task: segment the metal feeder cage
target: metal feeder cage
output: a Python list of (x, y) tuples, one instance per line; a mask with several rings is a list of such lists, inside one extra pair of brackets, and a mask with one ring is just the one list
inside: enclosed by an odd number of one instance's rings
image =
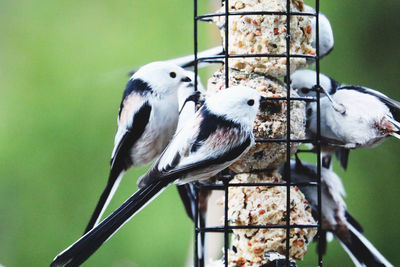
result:
[[(205, 242), (199, 242), (199, 238), (203, 240), (206, 233), (224, 233), (224, 266), (228, 266), (229, 235), (233, 229), (269, 229), (278, 228), (286, 230), (286, 243), (285, 266), (293, 266), (289, 260), (290, 250), (290, 229), (297, 228), (317, 228), (318, 232), (315, 238), (318, 240), (318, 261), (317, 266), (322, 266), (323, 262), (323, 256), (320, 236), (321, 232), (321, 159), (320, 114), (320, 91), (316, 89), (316, 97), (312, 99), (301, 97), (291, 97), (289, 88), (289, 84), (285, 83), (287, 91), (287, 97), (271, 97), (269, 101), (286, 101), (287, 110), (286, 115), (287, 133), (286, 138), (280, 139), (256, 139), (256, 142), (282, 143), (286, 143), (286, 162), (285, 167), (287, 175), (285, 177), (286, 182), (282, 183), (229, 183), (233, 176), (231, 175), (220, 175), (218, 179), (223, 183), (207, 185), (197, 182), (195, 182), (197, 201), (195, 213), (194, 245), (195, 249), (194, 256), (194, 267), (201, 267), (205, 266), (204, 254), (199, 257), (199, 253), (205, 251), (198, 246), (203, 246)], [(202, 62), (217, 63), (224, 63), (225, 86), (228, 87), (229, 81), (229, 64), (228, 59), (232, 58), (265, 57), (269, 57), (286, 58), (286, 81), (290, 81), (290, 58), (306, 58), (315, 60), (316, 76), (316, 88), (320, 88), (320, 84), (319, 75), (320, 71), (319, 52), (319, 0), (315, 0), (315, 13), (299, 12), (291, 12), (290, 0), (287, 0), (286, 8), (286, 12), (260, 11), (251, 11), (233, 12), (229, 11), (229, 0), (226, 0), (225, 8), (225, 12), (219, 13), (198, 14), (198, 1), (194, 0), (194, 55), (195, 63), (194, 72), (198, 75), (198, 64)], [(228, 214), (228, 191), (230, 187), (239, 187), (250, 186), (281, 186), (286, 187), (286, 224), (278, 225), (255, 225), (235, 226), (229, 225)], [(286, 53), (282, 54), (228, 54), (229, 48), (229, 36), (228, 23), (231, 16), (237, 16), (240, 15), (256, 15), (275, 16), (277, 15), (286, 16)], [(290, 224), (290, 203), (291, 199), (290, 188), (298, 185), (315, 187), (318, 192), (317, 224), (294, 225)], [(317, 102), (317, 134), (315, 138), (311, 139), (292, 139), (290, 135), (290, 104), (292, 101)], [(225, 16), (225, 36), (224, 55), (209, 57), (198, 57), (198, 24), (204, 22), (209, 22), (212, 18), (219, 16)], [(316, 18), (316, 55), (292, 54), (289, 49), (291, 40), (290, 23), (292, 16), (307, 16)], [(317, 182), (301, 183), (291, 183), (290, 166), (291, 150), (291, 144), (295, 142), (305, 144), (314, 144), (314, 150), (298, 150), (298, 153), (316, 153), (317, 161)], [(198, 198), (198, 192), (201, 190), (220, 190), (224, 191), (224, 222), (223, 226), (211, 227), (204, 226), (204, 219), (199, 211)], [(195, 86), (197, 89), (197, 81), (195, 78)], [(225, 2), (221, 1), (221, 6)]]

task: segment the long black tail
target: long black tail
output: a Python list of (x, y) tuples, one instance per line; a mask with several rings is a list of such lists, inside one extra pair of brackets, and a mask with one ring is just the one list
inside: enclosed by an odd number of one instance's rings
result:
[[(196, 211), (198, 212), (198, 224), (200, 228), (206, 227), (206, 216), (207, 200), (210, 192), (206, 191), (202, 191), (196, 192), (194, 181), (190, 183), (187, 183), (182, 185), (178, 185), (177, 188), (185, 208), (185, 210), (189, 218), (195, 223), (196, 217)], [(200, 234), (200, 238), (198, 241), (198, 258), (200, 262), (200, 266), (204, 266), (205, 254), (206, 250), (205, 245), (206, 247), (206, 236), (203, 230)], [(200, 203), (200, 205), (196, 210), (196, 205), (198, 205), (197, 201), (201, 202), (204, 201), (204, 203)]]
[(389, 262), (388, 262), (380, 252), (354, 227), (348, 223), (349, 234), (344, 237), (339, 237), (341, 244), (349, 255), (356, 266), (365, 266), (370, 267), (385, 266), (383, 267), (394, 266)]
[(53, 261), (50, 265), (51, 267), (58, 266), (78, 266), (88, 259), (91, 255), (121, 227), (128, 221), (163, 190), (169, 185), (170, 181), (156, 181), (139, 190), (126, 201), (115, 211), (98, 225), (65, 250), (55, 257)]
[(180, 196), (186, 212), (189, 218), (193, 221), (195, 221), (196, 203), (196, 196), (195, 185), (192, 183), (188, 183), (181, 185), (177, 185), (178, 192)]
[(108, 181), (106, 186), (98, 202), (89, 222), (85, 229), (84, 234), (88, 232), (95, 226), (99, 223), (102, 216), (105, 211), (115, 192), (118, 187), (123, 175), (124, 175), (124, 171), (122, 171), (116, 172), (112, 169), (110, 173)]

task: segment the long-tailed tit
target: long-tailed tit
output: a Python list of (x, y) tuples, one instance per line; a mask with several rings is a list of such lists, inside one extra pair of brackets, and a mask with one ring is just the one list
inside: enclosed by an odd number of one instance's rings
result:
[[(399, 134), (400, 128), (400, 103), (375, 90), (361, 86), (345, 85), (339, 83), (326, 75), (320, 74), (320, 84), (329, 95), (321, 94), (320, 106), (321, 108), (321, 136), (324, 143), (324, 150), (327, 154), (323, 161), (326, 168), (330, 163), (330, 158), (332, 153), (337, 153), (342, 166), (346, 168), (350, 149), (362, 147), (372, 147), (378, 144), (388, 136), (394, 136), (400, 138)], [(301, 70), (295, 72), (291, 78), (291, 84), (292, 88), (297, 89), (300, 96), (315, 96), (316, 72), (309, 70)], [(317, 106), (316, 102), (312, 102), (307, 105), (307, 128), (309, 137), (315, 136), (317, 132)]]
[(142, 67), (133, 75), (127, 84), (125, 89), (120, 107), (118, 119), (118, 129), (115, 137), (114, 148), (112, 152), (111, 167), (107, 184), (100, 198), (89, 222), (85, 230), (85, 233), (94, 227), (100, 221), (101, 217), (109, 203), (126, 171), (132, 166), (136, 166), (145, 165), (149, 163), (163, 151), (172, 137), (177, 126), (179, 110), (177, 96), (177, 91), (183, 91), (180, 94), (190, 93), (194, 91), (192, 87), (188, 89), (186, 87), (193, 83), (194, 74), (183, 69), (174, 64), (162, 62), (153, 62)]
[[(333, 50), (334, 46), (334, 39), (332, 27), (328, 18), (324, 14), (320, 12), (319, 15), (319, 58), (321, 59), (327, 55)], [(311, 45), (315, 50), (317, 45), (316, 36), (316, 16), (311, 18), (312, 35), (313, 39)], [(307, 5), (304, 5), (306, 12), (316, 13), (315, 9)], [(314, 62), (314, 59), (306, 59), (309, 64)]]
[[(326, 232), (331, 232), (337, 238), (356, 266), (392, 266), (376, 248), (365, 237), (362, 233), (363, 231), (360, 225), (348, 212), (343, 198), (345, 191), (340, 179), (332, 170), (323, 167), (321, 170), (321, 224), (322, 229), (321, 238), (326, 239)], [(317, 182), (317, 165), (309, 163), (302, 163), (298, 158), (295, 160), (291, 160), (290, 164), (291, 176), (291, 181), (295, 183)], [(311, 207), (313, 214), (317, 215), (318, 209), (318, 195), (316, 186), (305, 185), (299, 187), (305, 196)], [(285, 179), (287, 174), (285, 166), (281, 166), (281, 171)], [(322, 251), (325, 250), (326, 243), (324, 242)]]
[(123, 225), (166, 188), (170, 183), (183, 184), (195, 180), (208, 179), (227, 167), (242, 155), (247, 152), (254, 143), (253, 126), (261, 97), (257, 90), (238, 86), (223, 90), (205, 100), (205, 104), (195, 115), (174, 137), (158, 159), (146, 174), (141, 177), (138, 183), (140, 189), (119, 208), (97, 226), (87, 233), (71, 246), (57, 256), (50, 266), (76, 266), (81, 264), (91, 255)]

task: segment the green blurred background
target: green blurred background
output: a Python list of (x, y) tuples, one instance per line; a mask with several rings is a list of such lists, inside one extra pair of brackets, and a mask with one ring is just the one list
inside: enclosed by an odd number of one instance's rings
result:
[[(193, 49), (192, 1), (174, 0), (138, 0), (34, 1), (30, 0), (10, 1), (0, 0), (0, 156), (0, 263), (6, 266), (47, 266), (56, 254), (68, 246), (81, 235), (105, 183), (109, 168), (108, 164), (116, 128), (116, 117), (123, 89), (128, 78), (127, 71), (151, 61), (169, 58), (190, 53)], [(396, 99), (400, 99), (398, 87), (400, 63), (398, 48), (400, 25), (399, 18), (400, 2), (396, 1), (321, 1), (321, 9), (330, 19), (334, 30), (336, 45), (331, 55), (322, 61), (321, 70), (341, 81), (359, 84), (378, 89)], [(394, 265), (400, 264), (399, 244), (400, 237), (399, 184), (399, 159), (400, 143), (391, 138), (377, 148), (352, 152), (348, 173), (339, 172), (346, 187), (348, 208), (364, 226), (366, 235)], [(192, 224), (186, 216), (175, 188), (171, 187), (127, 225), (86, 262), (85, 266), (183, 266), (193, 230)], [(146, 168), (132, 170), (128, 173), (109, 209), (115, 208), (136, 190), (136, 179)], [(352, 266), (348, 257), (336, 241), (329, 244), (324, 266)], [(218, 40), (202, 29), (203, 48)], [(315, 249), (311, 248), (303, 265), (308, 267), (315, 262)]]

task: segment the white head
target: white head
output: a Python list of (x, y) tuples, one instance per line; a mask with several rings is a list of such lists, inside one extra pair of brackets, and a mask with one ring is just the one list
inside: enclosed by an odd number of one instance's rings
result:
[(171, 63), (163, 62), (159, 61), (150, 63), (143, 66), (136, 72), (132, 75), (131, 79), (141, 79), (150, 86), (152, 90), (156, 95), (160, 96), (165, 95), (172, 94), (176, 95), (178, 87), (182, 85), (192, 81), (190, 77), (187, 76), (187, 72), (182, 68), (176, 65)]
[[(295, 89), (300, 96), (305, 97), (305, 96), (310, 97), (316, 97), (316, 91), (311, 90), (317, 83), (316, 79), (317, 77), (315, 70), (309, 70), (303, 69), (305, 70), (299, 70), (294, 72), (291, 76), (291, 88)], [(320, 73), (319, 78), (320, 76), (320, 86), (324, 88), (330, 94), (335, 88), (333, 88), (333, 83), (337, 83), (326, 75)], [(325, 95), (321, 94), (321, 98)]]
[(258, 111), (261, 97), (258, 91), (254, 89), (242, 86), (234, 86), (223, 90), (222, 90), (206, 99), (206, 104), (210, 111), (216, 115), (223, 116), (228, 119), (240, 124), (244, 127), (252, 129), (256, 115)]

